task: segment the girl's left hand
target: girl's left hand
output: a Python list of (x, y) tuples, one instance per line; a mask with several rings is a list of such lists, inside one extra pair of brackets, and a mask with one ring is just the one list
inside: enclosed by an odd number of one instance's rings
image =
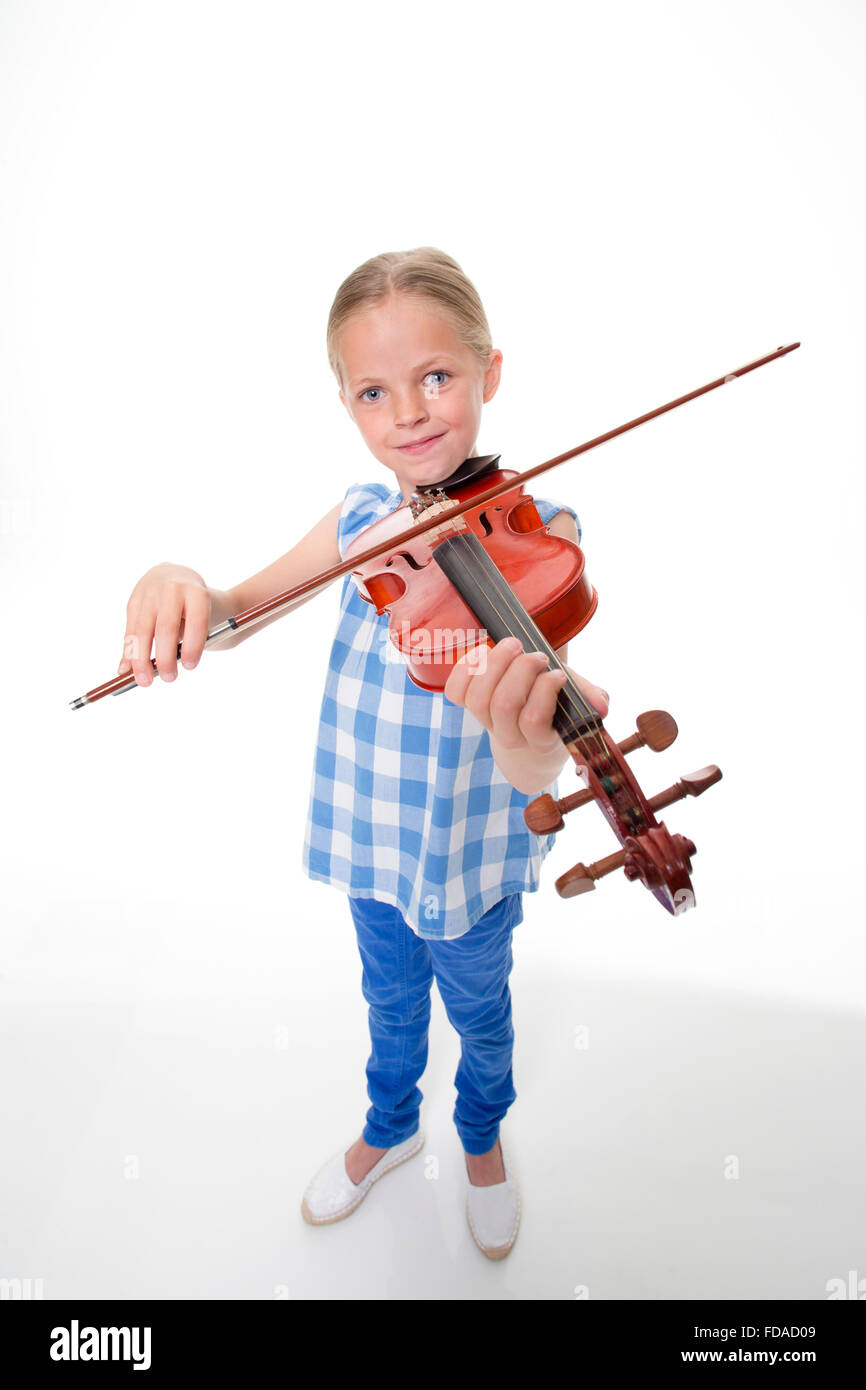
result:
[[(552, 723), (558, 694), (567, 680), (563, 670), (550, 668), (548, 659), (541, 653), (525, 653), (518, 638), (506, 638), (494, 646), (473, 649), (455, 664), (444, 688), (445, 697), (471, 712), (504, 749), (528, 749), (540, 755), (551, 752), (562, 743)], [(568, 669), (570, 674), (584, 696), (603, 719), (608, 714), (609, 698), (604, 690)]]

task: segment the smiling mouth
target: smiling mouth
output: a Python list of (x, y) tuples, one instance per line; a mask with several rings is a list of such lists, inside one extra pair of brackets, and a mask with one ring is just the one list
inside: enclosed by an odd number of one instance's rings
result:
[(409, 451), (421, 448), (436, 441), (443, 436), (444, 432), (422, 439), (414, 441), (408, 444), (401, 446), (396, 446), (402, 451)]

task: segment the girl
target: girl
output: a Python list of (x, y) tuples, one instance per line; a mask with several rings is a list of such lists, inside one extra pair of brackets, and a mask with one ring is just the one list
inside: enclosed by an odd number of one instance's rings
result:
[[(306, 874), (346, 891), (359, 947), (372, 1047), (366, 1070), (370, 1107), (359, 1139), (324, 1163), (303, 1194), (302, 1214), (310, 1224), (328, 1224), (354, 1212), (378, 1178), (423, 1148), (418, 1081), (426, 1068), (431, 985), (434, 975), (449, 1019), (462, 1039), (454, 1120), (466, 1156), (468, 1220), (476, 1245), (496, 1260), (510, 1252), (519, 1224), (519, 1192), (498, 1138), (500, 1123), (516, 1096), (512, 1073), (513, 1032), (509, 986), (512, 932), (522, 920), (522, 892), (537, 890), (541, 863), (552, 842), (529, 833), (521, 814), (531, 796), (554, 785), (568, 753), (552, 725), (556, 697), (567, 676), (510, 638), (457, 662), (442, 694), (414, 686), (388, 637), (388, 618), (362, 599), (350, 574), (345, 581), (323, 699), (303, 857)], [(326, 347), (342, 401), (369, 450), (397, 484), (355, 485), (284, 557), (229, 591), (211, 590), (198, 573), (172, 565), (159, 565), (140, 579), (129, 600), (122, 671), (131, 668), (140, 684), (149, 684), (151, 644), (160, 678), (174, 680), (179, 639), (183, 666), (197, 666), (209, 628), (341, 561), (344, 550), (367, 527), (409, 501), (415, 488), (442, 482), (475, 453), (482, 407), (498, 389), (502, 362), (476, 290), (450, 255), (428, 247), (375, 256), (342, 283), (330, 311)], [(535, 498), (542, 519), (557, 534), (578, 542), (575, 511)], [(571, 673), (602, 718), (608, 713), (606, 692)], [(219, 645), (234, 646), (281, 613)]]

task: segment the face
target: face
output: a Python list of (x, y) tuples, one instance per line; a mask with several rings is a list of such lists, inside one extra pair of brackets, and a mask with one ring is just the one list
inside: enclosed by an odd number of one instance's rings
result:
[(395, 474), (406, 502), (416, 487), (438, 482), (452, 474), (463, 461), (474, 453), (483, 404), (492, 398), (499, 384), (502, 354), (492, 349), (486, 370), (476, 355), (464, 344), (445, 315), (423, 298), (397, 294), (360, 312), (343, 327), (338, 346), (344, 385), (339, 396), (375, 457)]

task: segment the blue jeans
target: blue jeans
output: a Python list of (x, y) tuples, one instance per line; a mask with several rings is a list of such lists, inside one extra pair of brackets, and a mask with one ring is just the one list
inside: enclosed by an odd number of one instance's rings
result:
[(522, 893), (505, 896), (462, 936), (448, 941), (417, 937), (396, 908), (373, 899), (349, 898), (363, 967), (362, 990), (367, 1003), (372, 1050), (366, 1068), (367, 1092), (371, 1102), (362, 1136), (370, 1146), (389, 1148), (412, 1136), (420, 1126), (419, 1111), (423, 1094), (417, 1084), (427, 1065), (431, 986), (434, 976), (449, 1020), (461, 1038), (461, 1056), (455, 1077), (457, 1096), (453, 1118), (465, 1152), (479, 1155), (492, 1149), (499, 1135), (499, 1124), (516, 1097), (512, 1075), (513, 1031), (508, 978), (513, 964), (511, 942), (513, 928), (523, 921)]

